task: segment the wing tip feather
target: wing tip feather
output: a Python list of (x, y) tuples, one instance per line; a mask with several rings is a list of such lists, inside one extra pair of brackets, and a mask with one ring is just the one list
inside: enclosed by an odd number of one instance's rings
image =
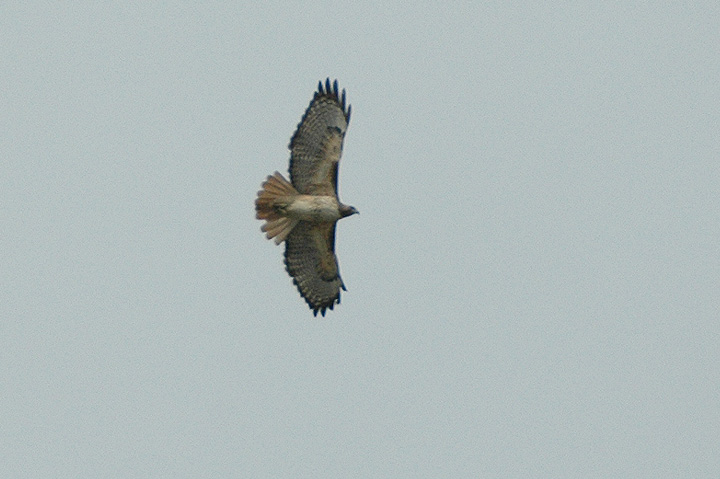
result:
[[(286, 271), (290, 274), (293, 283), (296, 287), (300, 295), (313, 313), (316, 318), (319, 311), (323, 317), (324, 317), (328, 309), (330, 310), (334, 310), (334, 306), (341, 303), (341, 293), (339, 288), (337, 292), (332, 298), (318, 299), (317, 300), (308, 295), (304, 292), (302, 287), (289, 263), (287, 256), (287, 249), (286, 249), (284, 261), (286, 267)], [(347, 291), (341, 278), (338, 276), (341, 289)]]
[[(301, 126), (306, 119), (314, 104), (320, 98), (325, 97), (335, 101), (343, 113), (346, 123), (349, 125), (351, 113), (351, 106), (347, 101), (347, 95), (344, 88), (340, 95), (337, 78), (331, 85), (329, 77), (327, 77), (324, 85), (322, 80), (318, 81), (318, 86), (317, 90), (314, 94), (313, 98), (306, 110), (297, 126), (295, 131), (292, 136), (288, 145), (289, 150), (293, 150), (297, 139), (300, 133)], [(290, 169), (292, 172), (292, 156), (290, 162)]]

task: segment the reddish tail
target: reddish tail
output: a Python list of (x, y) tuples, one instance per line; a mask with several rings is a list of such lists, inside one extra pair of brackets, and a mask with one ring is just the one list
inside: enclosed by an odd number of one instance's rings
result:
[(258, 196), (255, 202), (256, 210), (256, 218), (267, 222), (260, 229), (265, 232), (268, 239), (274, 239), (275, 243), (279, 244), (285, 240), (298, 221), (287, 217), (281, 214), (282, 207), (287, 205), (298, 193), (292, 185), (279, 173), (275, 171), (274, 175), (268, 176), (267, 180), (262, 184), (262, 190), (258, 191)]

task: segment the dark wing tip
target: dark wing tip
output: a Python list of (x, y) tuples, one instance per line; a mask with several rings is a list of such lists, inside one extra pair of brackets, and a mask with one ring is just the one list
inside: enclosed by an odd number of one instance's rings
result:
[(319, 81), (318, 86), (318, 90), (315, 95), (315, 98), (324, 96), (332, 99), (337, 102), (344, 114), (347, 122), (349, 123), (350, 117), (351, 107), (347, 102), (347, 95), (345, 89), (340, 90), (339, 87), (338, 80), (331, 81), (327, 76), (324, 86), (322, 81)]
[[(315, 302), (303, 293), (297, 280), (292, 274), (288, 266), (287, 256), (284, 261), (286, 267), (286, 271), (291, 275), (293, 284), (295, 285), (298, 291), (309, 307), (313, 312), (313, 313), (316, 318), (319, 311), (324, 318), (327, 309), (333, 310), (335, 304), (340, 304), (341, 300), (340, 290), (337, 295), (329, 300), (325, 300), (322, 302)], [(346, 290), (344, 284), (341, 283), (342, 290)]]
[[(306, 300), (313, 312), (314, 317), (317, 317), (319, 311), (323, 317), (325, 317), (327, 310), (333, 310), (336, 303), (332, 302), (328, 305), (327, 304), (321, 305), (311, 305), (309, 301)], [(338, 305), (339, 303), (339, 298), (335, 298), (338, 300)]]
[(319, 81), (317, 90), (314, 94), (313, 98), (302, 117), (287, 147), (292, 150), (294, 146), (295, 140), (299, 133), (299, 129), (305, 120), (312, 107), (314, 102), (324, 97), (328, 98), (337, 103), (344, 115), (347, 123), (350, 121), (351, 105), (347, 104), (345, 88), (340, 95), (339, 90), (337, 78), (331, 85), (329, 77), (326, 79), (324, 85), (322, 80)]
[(314, 303), (306, 297), (302, 295), (301, 291), (301, 295), (308, 305), (313, 312), (314, 316), (317, 317), (318, 311), (324, 317), (325, 317), (327, 310), (334, 310), (334, 306), (337, 304), (340, 304), (340, 296), (339, 291), (337, 296), (328, 301), (324, 301), (322, 304)]

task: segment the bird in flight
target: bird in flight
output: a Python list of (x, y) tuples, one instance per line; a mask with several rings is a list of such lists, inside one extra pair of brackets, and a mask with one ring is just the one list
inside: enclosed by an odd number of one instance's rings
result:
[(265, 221), (260, 229), (277, 244), (285, 242), (285, 268), (315, 316), (319, 312), (324, 316), (327, 310), (340, 303), (340, 290), (346, 290), (340, 275), (335, 249), (335, 236), (336, 224), (339, 219), (358, 213), (354, 207), (342, 204), (338, 197), (338, 167), (342, 152), (344, 138), (350, 118), (351, 108), (346, 102), (346, 94), (344, 89), (339, 93), (337, 79), (331, 84), (329, 77), (323, 86), (321, 81), (289, 144), (290, 151), (289, 182), (277, 171), (266, 179), (255, 200), (256, 218)]

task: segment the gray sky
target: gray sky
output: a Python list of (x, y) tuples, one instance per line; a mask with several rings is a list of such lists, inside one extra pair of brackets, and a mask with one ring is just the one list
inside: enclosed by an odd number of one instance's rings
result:
[[(720, 476), (720, 139), (720, 8), (716, 2), (585, 2), (552, 7), (500, 2), (326, 2), (266, 3), (76, 2), (72, 7), (42, 2), (6, 2), (0, 9), (0, 225), (0, 410), (0, 453), (6, 477), (150, 478), (155, 477), (464, 477), (642, 478)], [(287, 170), (288, 142), (320, 79), (337, 77), (354, 108), (340, 172), (340, 198), (362, 211), (338, 226), (337, 251), (348, 293), (326, 319), (314, 319), (282, 267), (282, 249), (263, 239), (252, 203), (265, 175)]]

